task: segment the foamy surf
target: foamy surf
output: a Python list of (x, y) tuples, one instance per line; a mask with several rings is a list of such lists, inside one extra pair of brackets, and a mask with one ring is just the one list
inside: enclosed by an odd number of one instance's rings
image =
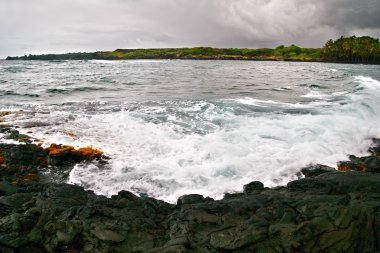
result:
[[(346, 159), (348, 153), (364, 155), (370, 143), (370, 137), (379, 136), (378, 93), (373, 93), (379, 88), (378, 81), (368, 78), (356, 77), (355, 81), (366, 89), (346, 98), (346, 104), (332, 104), (328, 109), (321, 107), (318, 114), (279, 114), (249, 117), (226, 113), (220, 115), (220, 108), (216, 108), (214, 112), (207, 112), (207, 117), (210, 122), (221, 120), (220, 126), (203, 135), (178, 131), (181, 126), (166, 123), (156, 124), (135, 118), (128, 112), (120, 112), (107, 116), (97, 116), (75, 123), (82, 124), (83, 129), (97, 124), (99, 142), (113, 158), (109, 167), (103, 170), (95, 166), (77, 165), (70, 175), (70, 182), (85, 185), (99, 194), (112, 195), (123, 189), (131, 190), (136, 193), (144, 193), (173, 203), (182, 194), (196, 193), (221, 199), (224, 192), (240, 191), (242, 185), (253, 180), (260, 180), (267, 186), (275, 186), (282, 185), (295, 178), (299, 169), (310, 164), (319, 163), (335, 166), (336, 162)], [(240, 99), (236, 103), (248, 104)], [(104, 147), (104, 143), (110, 143)]]
[[(78, 93), (64, 94), (47, 94), (53, 101), (42, 103), (28, 98), (28, 103), (21, 108), (33, 114), (22, 114), (3, 119), (8, 123), (19, 126), (22, 133), (32, 130), (33, 136), (47, 143), (61, 143), (78, 147), (91, 145), (102, 150), (111, 158), (108, 165), (93, 164), (79, 164), (71, 171), (68, 181), (107, 196), (115, 195), (122, 189), (172, 202), (183, 194), (196, 193), (220, 199), (225, 192), (240, 191), (243, 185), (254, 180), (262, 181), (268, 187), (283, 185), (296, 178), (299, 169), (310, 164), (321, 163), (332, 166), (338, 161), (345, 160), (348, 154), (364, 155), (373, 137), (380, 136), (379, 120), (380, 82), (365, 75), (349, 76), (340, 66), (339, 71), (331, 71), (324, 65), (315, 65), (288, 63), (212, 62), (175, 62), (169, 61), (159, 65), (146, 62), (142, 68), (135, 64), (99, 64), (83, 62), (78, 68), (86, 70), (99, 67), (101, 75), (91, 84), (93, 75), (87, 72), (73, 85), (86, 87), (99, 86), (96, 80), (102, 81), (103, 89)], [(1, 108), (20, 108), (18, 104), (9, 103)], [(61, 63), (59, 68), (72, 68), (71, 62)], [(201, 79), (205, 70), (213, 79)], [(90, 94), (95, 94), (96, 101), (86, 101)], [(278, 88), (287, 86), (292, 88), (287, 91)], [(239, 95), (231, 95), (231, 90), (238, 91)], [(239, 77), (231, 78), (238, 69)], [(132, 81), (141, 85), (125, 85)], [(321, 73), (326, 76), (326, 81), (320, 79)], [(103, 83), (105, 78), (114, 82)], [(280, 73), (276, 64), (282, 65)], [(57, 87), (63, 87), (62, 83), (57, 82)]]

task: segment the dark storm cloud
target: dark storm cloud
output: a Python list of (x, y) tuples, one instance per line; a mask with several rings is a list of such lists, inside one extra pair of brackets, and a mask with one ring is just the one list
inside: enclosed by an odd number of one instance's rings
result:
[(342, 0), (333, 1), (330, 6), (326, 6), (324, 7), (326, 15), (324, 16), (325, 22), (331, 25), (337, 25), (337, 27), (345, 29), (345, 27), (352, 28), (352, 27), (359, 28), (380, 28), (380, 1), (376, 0), (358, 1), (350, 0), (352, 1)]
[(0, 58), (10, 55), (19, 55), (31, 53), (107, 50), (118, 48), (205, 46), (230, 47), (272, 47), (277, 45), (294, 43), (302, 46), (319, 47), (327, 40), (342, 35), (368, 35), (380, 38), (380, 0), (374, 0), (246, 0), (53, 0), (0, 0)]

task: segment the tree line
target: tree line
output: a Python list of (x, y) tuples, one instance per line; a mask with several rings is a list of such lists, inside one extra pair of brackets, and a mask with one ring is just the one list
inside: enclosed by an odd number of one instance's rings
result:
[(334, 41), (330, 39), (323, 48), (323, 56), (325, 61), (341, 62), (354, 63), (380, 63), (380, 46), (379, 39), (375, 39), (368, 36), (358, 37), (354, 36), (348, 37), (343, 37), (343, 36)]
[(261, 60), (284, 61), (309, 61), (328, 62), (357, 63), (380, 64), (380, 46), (379, 39), (375, 39), (368, 36), (360, 37), (353, 36), (347, 37), (342, 37), (335, 40), (330, 40), (325, 44), (323, 48), (302, 48), (295, 45), (286, 46), (282, 45), (274, 49), (268, 48), (248, 49), (250, 48), (217, 48), (205, 47), (183, 48), (168, 48), (146, 49), (118, 49), (114, 51), (86, 53), (50, 54), (42, 55), (27, 55), (19, 57), (8, 57), (7, 60), (82, 60), (99, 59), (112, 60), (135, 59), (188, 59), (243, 60)]

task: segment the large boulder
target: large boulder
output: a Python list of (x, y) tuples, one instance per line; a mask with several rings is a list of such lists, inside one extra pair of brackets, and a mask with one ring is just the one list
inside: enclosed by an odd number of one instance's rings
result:
[(260, 191), (264, 189), (264, 184), (262, 182), (258, 181), (254, 181), (252, 182), (247, 184), (243, 186), (243, 192), (246, 193), (250, 193), (256, 191)]
[(335, 172), (336, 170), (337, 169), (324, 165), (318, 164), (316, 165), (312, 165), (301, 169), (301, 173), (307, 178), (308, 177), (312, 177), (320, 175), (324, 173)]

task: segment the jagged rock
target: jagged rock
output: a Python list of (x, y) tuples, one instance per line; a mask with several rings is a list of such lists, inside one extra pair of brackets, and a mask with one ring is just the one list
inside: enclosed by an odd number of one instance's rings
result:
[(254, 181), (250, 183), (243, 186), (243, 192), (246, 193), (250, 193), (254, 191), (259, 191), (264, 189), (264, 184), (262, 182), (258, 181)]
[(339, 162), (338, 165), (338, 170), (344, 172), (351, 170), (366, 172), (369, 172), (380, 173), (380, 157), (371, 155), (371, 156), (362, 157), (350, 156), (349, 159), (351, 160), (347, 161)]
[(380, 156), (380, 138), (376, 138), (372, 139), (373, 143), (372, 147), (369, 148), (369, 152), (370, 152), (372, 156), (376, 156), (378, 159)]
[(63, 165), (65, 164), (76, 163), (88, 160), (98, 159), (105, 158), (102, 151), (91, 147), (85, 147), (77, 149), (71, 146), (63, 145), (52, 144), (44, 150), (49, 154), (49, 164), (57, 166)]
[(119, 194), (112, 196), (112, 199), (126, 199), (132, 201), (139, 201), (140, 199), (140, 198), (136, 196), (136, 195), (131, 192), (123, 190), (119, 192), (117, 193)]
[(18, 145), (12, 144), (0, 144), (0, 165), (1, 171), (0, 176), (0, 180), (17, 183), (18, 182), (34, 181), (38, 180), (38, 168), (45, 167), (47, 166), (47, 155), (42, 149), (35, 145), (31, 144)]
[(50, 166), (50, 169), (59, 168), (67, 174), (70, 169), (77, 163), (87, 161), (91, 161), (95, 160), (101, 163), (106, 163), (107, 157), (103, 155), (103, 152), (97, 149), (91, 147), (87, 147), (76, 149), (70, 146), (59, 145), (53, 144), (49, 147), (45, 149), (37, 145), (28, 143), (20, 145), (16, 144), (6, 144), (0, 143), (0, 167), (2, 170), (0, 174), (0, 180), (4, 180), (15, 183), (34, 181), (39, 181), (42, 175), (41, 170)]
[(22, 166), (38, 165), (43, 164), (46, 166), (45, 162), (47, 158), (47, 154), (43, 150), (43, 149), (33, 144), (18, 145), (12, 144), (0, 144), (0, 155), (2, 158), (2, 163), (7, 165)]
[(380, 233), (380, 174), (356, 172), (326, 173), (310, 178), (306, 178), (289, 183), (288, 187), (273, 189), (266, 188), (251, 194), (238, 194), (233, 198), (207, 202), (201, 195), (182, 196), (182, 208), (150, 198), (142, 199), (125, 190), (112, 198), (95, 195), (77, 186), (62, 184), (27, 184), (14, 190), (4, 191), (0, 201), (0, 212), (2, 206), (8, 211), (0, 213), (0, 244), (6, 250), (11, 249), (17, 252), (29, 248), (39, 252), (117, 252), (345, 252), (376, 252), (380, 250), (378, 240)]
[(11, 139), (17, 141), (28, 143), (29, 143), (33, 142), (31, 141), (29, 136), (22, 134), (19, 133), (19, 131), (11, 128), (2, 128), (2, 133), (6, 133), (5, 134), (3, 138), (6, 139)]
[(370, 156), (361, 157), (357, 157), (353, 155), (349, 155), (349, 161), (345, 161), (341, 162), (338, 163), (338, 170), (344, 172), (350, 171), (350, 170), (366, 172), (380, 173), (380, 139), (373, 139), (373, 145), (369, 149)]
[(201, 203), (205, 201), (204, 197), (202, 195), (196, 194), (191, 194), (189, 195), (184, 195), (180, 197), (177, 201), (177, 205), (190, 204)]
[(317, 176), (324, 173), (332, 172), (336, 171), (336, 169), (325, 165), (317, 164), (318, 165), (314, 165), (306, 167), (301, 169), (301, 173), (307, 178), (308, 177), (312, 177)]

